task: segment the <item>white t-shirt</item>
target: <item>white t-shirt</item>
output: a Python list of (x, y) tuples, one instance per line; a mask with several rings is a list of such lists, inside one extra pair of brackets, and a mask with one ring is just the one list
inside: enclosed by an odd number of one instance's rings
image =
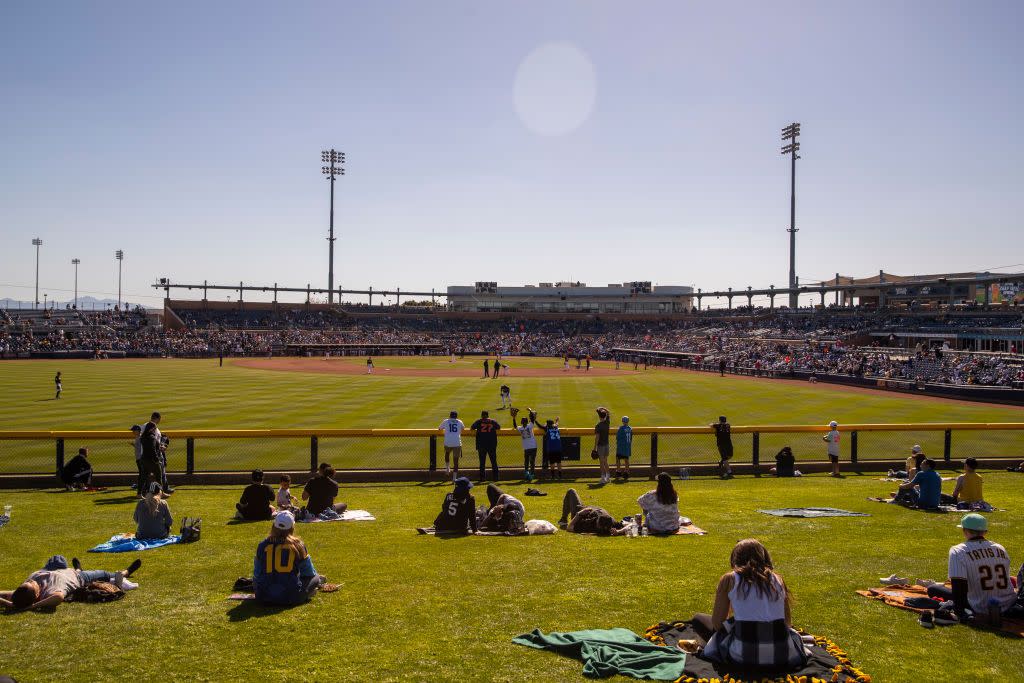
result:
[(521, 436), (522, 442), (522, 447), (524, 450), (537, 448), (537, 442), (534, 433), (534, 428), (532, 424), (525, 426), (520, 426), (516, 427)]
[(836, 429), (832, 429), (827, 435), (827, 454), (830, 456), (840, 456), (840, 432)]
[(1001, 610), (1005, 610), (1014, 605), (1017, 596), (1010, 581), (1010, 561), (1004, 546), (981, 538), (970, 540), (952, 547), (949, 552), (948, 574), (950, 578), (959, 578), (966, 579), (968, 586), (968, 603), (972, 610), (982, 614), (987, 611), (989, 599), (995, 599), (1000, 605)]
[(648, 528), (654, 532), (673, 532), (679, 529), (679, 516), (678, 503), (664, 504), (658, 501), (656, 491), (649, 491), (638, 498), (638, 503), (645, 512)]
[(460, 419), (454, 418), (449, 418), (441, 422), (439, 427), (444, 433), (444, 447), (462, 447), (461, 434), (465, 427), (464, 423)]
[(785, 601), (783, 585), (777, 575), (772, 574), (772, 583), (778, 592), (777, 596), (762, 593), (753, 585), (746, 585), (739, 573), (735, 573), (733, 585), (728, 594), (735, 619), (739, 621), (769, 622), (785, 618)]

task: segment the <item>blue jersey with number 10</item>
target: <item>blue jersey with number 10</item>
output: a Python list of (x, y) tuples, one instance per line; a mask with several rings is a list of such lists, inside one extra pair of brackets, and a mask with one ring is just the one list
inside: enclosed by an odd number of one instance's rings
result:
[(259, 544), (254, 561), (254, 583), (256, 598), (263, 602), (279, 604), (297, 604), (305, 599), (300, 577), (315, 572), (309, 557), (300, 558), (294, 547), (290, 543), (274, 542), (266, 538)]

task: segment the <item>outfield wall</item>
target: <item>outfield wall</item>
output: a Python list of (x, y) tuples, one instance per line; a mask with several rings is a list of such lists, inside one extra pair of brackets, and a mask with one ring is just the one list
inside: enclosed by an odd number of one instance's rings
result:
[[(191, 478), (208, 473), (241, 473), (257, 468), (275, 472), (312, 472), (322, 462), (328, 462), (337, 469), (375, 480), (402, 479), (431, 479), (445, 470), (442, 433), (429, 429), (258, 429), (254, 430), (169, 430), (168, 471)], [(886, 469), (886, 463), (901, 463), (916, 443), (933, 459), (948, 464), (971, 456), (986, 461), (1024, 461), (1024, 423), (916, 423), (840, 425), (842, 462), (869, 470)], [(0, 431), (0, 476), (24, 475), (35, 484), (52, 475), (82, 447), (88, 448), (96, 474), (132, 474), (136, 472), (131, 432), (115, 431)], [(714, 465), (720, 460), (713, 431), (707, 426), (683, 427), (634, 427), (631, 465), (635, 474), (653, 476), (657, 471)], [(775, 454), (784, 446), (791, 446), (800, 467), (827, 460), (823, 437), (828, 427), (813, 425), (752, 425), (733, 427), (734, 462), (742, 471), (761, 472), (774, 464)], [(523, 453), (518, 432), (504, 428), (498, 438), (498, 463), (507, 478), (515, 478), (523, 472)], [(587, 474), (598, 462), (588, 457), (594, 442), (592, 428), (562, 428), (562, 437), (579, 440), (578, 457), (562, 463), (570, 473)], [(462, 471), (477, 472), (478, 460), (474, 447), (474, 433), (467, 430), (463, 437)], [(536, 466), (541, 469), (544, 457), (538, 453)]]

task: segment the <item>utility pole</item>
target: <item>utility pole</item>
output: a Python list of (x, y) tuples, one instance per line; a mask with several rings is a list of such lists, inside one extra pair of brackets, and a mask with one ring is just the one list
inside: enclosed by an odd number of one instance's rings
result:
[[(797, 285), (795, 262), (796, 242), (796, 236), (795, 209), (796, 205), (795, 192), (796, 160), (801, 157), (797, 154), (800, 148), (800, 144), (797, 140), (800, 134), (801, 123), (794, 122), (782, 129), (781, 139), (784, 141), (789, 140), (790, 142), (782, 147), (781, 151), (783, 155), (790, 154), (791, 158), (791, 216), (789, 232), (790, 236), (790, 254), (789, 289), (796, 289)], [(792, 291), (789, 296), (789, 307), (795, 310), (798, 306), (798, 293)]]
[(38, 309), (39, 302), (39, 257), (40, 247), (43, 243), (40, 238), (33, 238), (32, 243), (36, 248), (36, 266), (35, 289), (34, 309)]
[(118, 272), (119, 270), (118, 279), (118, 309), (122, 310), (122, 266), (124, 254), (123, 250), (117, 250), (115, 253), (115, 257), (118, 262)]
[(332, 149), (328, 151), (322, 151), (322, 162), (329, 165), (322, 166), (322, 173), (327, 176), (330, 181), (330, 204), (329, 235), (328, 239), (329, 245), (328, 303), (333, 304), (334, 262), (334, 244), (335, 240), (334, 231), (334, 189), (336, 176), (344, 175), (344, 168), (345, 154)]
[(74, 308), (77, 309), (78, 292), (77, 287), (77, 283), (78, 267), (80, 263), (80, 259), (74, 258), (71, 262), (74, 266), (74, 270), (75, 274), (74, 279)]

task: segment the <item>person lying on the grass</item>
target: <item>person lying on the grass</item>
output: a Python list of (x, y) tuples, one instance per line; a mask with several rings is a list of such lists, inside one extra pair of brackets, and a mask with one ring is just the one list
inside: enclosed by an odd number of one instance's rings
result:
[(971, 457), (964, 460), (964, 473), (957, 478), (954, 490), (952, 496), (954, 503), (970, 503), (983, 502), (983, 478), (976, 471), (978, 462), (975, 458)]
[(490, 506), (487, 513), (478, 525), (480, 530), (485, 531), (511, 532), (516, 533), (522, 531), (525, 518), (525, 507), (519, 500), (512, 496), (503, 492), (500, 488), (493, 484), (487, 484), (487, 495)]
[(254, 561), (253, 580), (256, 600), (267, 604), (294, 605), (308, 601), (324, 582), (323, 577), (317, 574), (309, 553), (301, 539), (293, 534), (295, 519), (291, 512), (283, 511), (275, 514), (269, 536), (258, 545)]
[(1004, 546), (987, 539), (988, 521), (982, 514), (970, 513), (963, 517), (958, 527), (962, 529), (965, 541), (950, 548), (948, 556), (948, 572), (951, 588), (936, 583), (927, 588), (930, 597), (953, 601), (955, 612), (962, 617), (966, 609), (972, 610), (976, 618), (987, 619), (990, 602), (997, 606), (1002, 615), (1017, 618), (1024, 618), (1024, 586), (1019, 595), (1012, 586), (1010, 578), (1010, 560)]
[(915, 506), (922, 509), (937, 509), (941, 501), (941, 488), (942, 482), (941, 477), (935, 469), (935, 461), (926, 457), (921, 464), (921, 468), (911, 480), (899, 485), (899, 491), (896, 497), (897, 503), (909, 506)]
[(0, 591), (0, 606), (11, 608), (17, 610), (54, 608), (69, 598), (76, 590), (94, 582), (110, 583), (124, 591), (135, 589), (139, 585), (128, 580), (126, 576), (141, 565), (141, 560), (135, 560), (129, 570), (114, 572), (99, 570), (84, 571), (76, 568), (67, 568), (63, 557), (57, 556), (46, 565), (51, 569), (44, 569), (34, 572), (15, 591)]
[(627, 531), (626, 525), (618, 521), (604, 509), (596, 506), (585, 506), (575, 489), (570, 488), (566, 493), (563, 499), (562, 515), (559, 521), (559, 527), (575, 533), (603, 535), (625, 535)]
[(306, 482), (302, 494), (302, 498), (306, 503), (305, 507), (312, 515), (318, 515), (329, 508), (340, 514), (347, 510), (347, 503), (334, 503), (339, 491), (339, 484), (333, 479), (336, 473), (329, 463), (321, 463), (315, 476)]
[(137, 526), (135, 534), (136, 539), (161, 539), (168, 538), (173, 521), (167, 501), (163, 497), (158, 483), (150, 476), (150, 481), (146, 489), (144, 499), (138, 501), (134, 512), (134, 520)]
[(673, 534), (680, 528), (679, 520), (678, 495), (672, 483), (672, 476), (665, 472), (660, 472), (657, 477), (657, 485), (655, 490), (649, 491), (638, 498), (638, 502), (643, 512), (644, 520), (650, 533), (655, 534)]
[(732, 551), (730, 559), (732, 570), (721, 577), (718, 585), (712, 615), (696, 614), (692, 625), (706, 642), (702, 656), (707, 659), (737, 666), (777, 671), (801, 667), (806, 664), (807, 652), (799, 634), (791, 628), (790, 593), (781, 576), (775, 572), (769, 552), (758, 540), (748, 539), (738, 542)]
[(83, 489), (90, 486), (93, 473), (92, 467), (88, 460), (88, 449), (84, 447), (78, 449), (78, 454), (71, 459), (61, 470), (61, 478), (67, 490)]
[(795, 477), (795, 457), (790, 446), (784, 446), (775, 457), (776, 465), (769, 470), (773, 474), (777, 477)]
[(467, 477), (458, 477), (454, 483), (454, 490), (446, 495), (442, 504), (441, 511), (434, 521), (435, 532), (444, 533), (475, 533), (477, 529), (475, 497), (469, 492), (473, 485)]
[(1024, 460), (1015, 466), (1008, 467), (1006, 471), (1013, 472), (1024, 472)]
[(243, 490), (240, 500), (235, 506), (241, 519), (255, 521), (272, 519), (276, 509), (270, 504), (276, 499), (271, 487), (264, 483), (264, 472), (260, 469), (255, 469), (251, 473), (252, 482)]

